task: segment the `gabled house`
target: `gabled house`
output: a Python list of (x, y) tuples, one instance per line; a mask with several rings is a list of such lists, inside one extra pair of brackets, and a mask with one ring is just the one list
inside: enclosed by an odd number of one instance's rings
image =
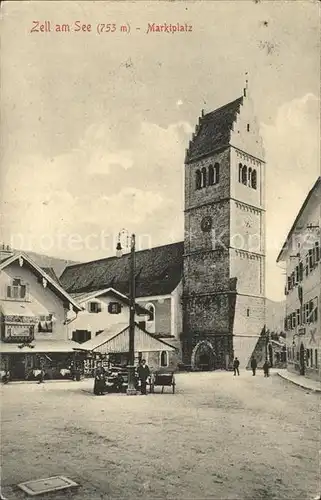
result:
[[(130, 302), (127, 296), (110, 287), (105, 289), (87, 292), (74, 293), (70, 295), (76, 300), (78, 304), (82, 306), (82, 310), (73, 323), (72, 339), (77, 342), (81, 343), (93, 339), (104, 330), (114, 324), (119, 323), (127, 323), (129, 326), (129, 320)], [(144, 329), (150, 318), (150, 314), (148, 310), (136, 303), (136, 320)]]
[(72, 323), (82, 309), (74, 298), (63, 289), (61, 285), (40, 267), (25, 253), (12, 251), (7, 247), (3, 247), (0, 251), (0, 317), (1, 339), (0, 343), (1, 365), (1, 370), (10, 370), (12, 379), (26, 379), (31, 378), (34, 371), (43, 366), (48, 377), (58, 377), (61, 370), (66, 369), (75, 357), (74, 347), (79, 345), (72, 341)]
[(291, 371), (316, 380), (320, 380), (320, 372), (321, 360), (320, 356), (321, 342), (321, 308), (320, 304), (321, 292), (321, 241), (320, 237), (321, 229), (321, 177), (319, 177), (309, 192), (295, 219), (282, 248), (277, 258), (277, 262), (284, 262), (286, 266), (286, 281), (285, 285), (286, 307), (284, 322), (284, 328), (286, 332), (287, 356), (287, 369)]
[[(183, 268), (183, 262), (184, 242), (179, 242), (136, 252), (136, 274), (135, 278), (136, 288), (136, 303), (148, 310), (150, 316), (146, 319), (145, 330), (151, 333), (155, 333), (160, 337), (172, 337), (179, 339), (182, 329), (182, 316), (181, 299)], [(107, 289), (112, 289), (123, 295), (128, 297), (130, 268), (130, 254), (125, 254), (121, 258), (113, 257), (102, 259), (81, 264), (76, 264), (68, 266), (60, 277), (61, 284), (69, 293), (79, 300), (82, 294), (96, 294)]]

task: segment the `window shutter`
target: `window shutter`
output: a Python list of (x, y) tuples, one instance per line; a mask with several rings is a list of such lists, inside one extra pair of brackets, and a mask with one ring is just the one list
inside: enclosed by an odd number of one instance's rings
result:
[(10, 298), (12, 297), (11, 292), (11, 286), (7, 286), (7, 297)]
[(287, 277), (288, 290), (291, 290), (292, 288), (292, 280), (290, 276)]
[(318, 262), (319, 262), (320, 258), (320, 247), (319, 242), (316, 242), (315, 245), (315, 261)]
[(313, 257), (313, 251), (311, 248), (309, 251), (309, 267), (310, 271), (312, 270), (314, 266)]

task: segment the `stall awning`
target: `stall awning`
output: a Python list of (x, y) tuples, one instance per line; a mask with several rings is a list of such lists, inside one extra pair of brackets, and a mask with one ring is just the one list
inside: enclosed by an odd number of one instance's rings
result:
[[(75, 348), (80, 347), (78, 343), (71, 341), (40, 340), (38, 341), (33, 341), (28, 345), (5, 342), (0, 342), (0, 354), (18, 354), (51, 353), (75, 353)], [(23, 345), (23, 347), (18, 347), (21, 346)]]
[[(78, 350), (83, 350), (89, 352), (94, 351), (102, 354), (113, 353), (124, 353), (129, 351), (129, 328), (128, 324), (115, 324), (106, 329), (96, 337), (78, 346)], [(134, 348), (136, 352), (175, 351), (175, 348), (168, 343), (158, 339), (152, 335), (135, 325), (135, 343)]]

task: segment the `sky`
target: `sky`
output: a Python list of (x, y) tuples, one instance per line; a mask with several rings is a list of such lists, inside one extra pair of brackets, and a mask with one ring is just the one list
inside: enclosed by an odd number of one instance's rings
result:
[[(137, 244), (140, 249), (182, 240), (184, 232), (184, 152), (202, 109), (208, 112), (240, 96), (247, 77), (266, 152), (267, 248), (267, 297), (276, 300), (283, 300), (285, 273), (276, 263), (276, 258), (297, 213), (320, 172), (320, 73), (319, 2), (307, 1), (237, 1), (119, 2), (18, 2), (4, 2), (1, 13), (1, 229), (0, 240), (14, 247), (78, 261), (86, 261), (114, 255), (119, 230), (125, 228), (137, 234)], [(192, 26), (192, 31), (173, 33), (146, 33), (149, 23), (164, 24)], [(104, 24), (115, 24), (115, 31), (97, 34), (97, 26)], [(91, 26), (91, 31), (74, 32), (75, 21)], [(49, 20), (51, 31), (30, 32)], [(54, 32), (56, 24), (69, 24), (70, 32)]]

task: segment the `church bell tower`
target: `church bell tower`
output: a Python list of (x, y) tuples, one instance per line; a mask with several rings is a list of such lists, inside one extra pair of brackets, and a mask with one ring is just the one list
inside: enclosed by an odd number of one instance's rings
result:
[(185, 164), (185, 215), (183, 305), (183, 349), (184, 361), (195, 369), (229, 369), (234, 356), (238, 356), (242, 368), (246, 367), (265, 323), (265, 166), (263, 146), (248, 89), (247, 84), (241, 97), (209, 113), (202, 112), (186, 153)]

